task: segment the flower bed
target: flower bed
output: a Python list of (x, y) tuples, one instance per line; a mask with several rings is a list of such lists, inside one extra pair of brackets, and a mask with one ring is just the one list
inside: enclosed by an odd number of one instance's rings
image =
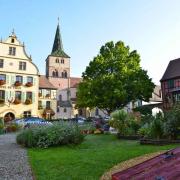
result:
[(141, 138), (140, 136), (136, 135), (129, 135), (125, 136), (127, 135), (122, 135), (119, 133), (117, 133), (118, 138), (120, 139), (133, 140), (137, 140)]
[(172, 144), (176, 144), (180, 143), (180, 140), (174, 140), (162, 139), (158, 140), (152, 139), (140, 139), (140, 144), (145, 145), (163, 145)]

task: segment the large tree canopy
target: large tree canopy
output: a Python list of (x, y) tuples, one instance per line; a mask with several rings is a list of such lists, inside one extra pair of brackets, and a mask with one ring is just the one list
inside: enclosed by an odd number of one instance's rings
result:
[(77, 93), (77, 107), (87, 107), (92, 108), (97, 107), (105, 110), (109, 113), (115, 110), (123, 107), (131, 101), (141, 100), (148, 101), (152, 94), (154, 87), (152, 80), (148, 77), (147, 72), (140, 67), (140, 58), (139, 54), (135, 51), (130, 51), (129, 47), (124, 45), (124, 44), (121, 40), (115, 44), (113, 42), (109, 42), (102, 46), (98, 55), (90, 62), (82, 76), (83, 80), (79, 85)]

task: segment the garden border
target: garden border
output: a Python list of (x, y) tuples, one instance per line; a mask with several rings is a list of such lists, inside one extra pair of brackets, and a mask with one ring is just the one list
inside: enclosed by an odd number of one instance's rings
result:
[(162, 139), (158, 140), (154, 139), (140, 139), (140, 144), (143, 145), (162, 145), (175, 144), (179, 144), (180, 142), (180, 140), (176, 140)]

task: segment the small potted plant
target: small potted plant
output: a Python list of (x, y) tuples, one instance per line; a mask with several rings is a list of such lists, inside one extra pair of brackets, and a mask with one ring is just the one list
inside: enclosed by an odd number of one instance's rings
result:
[(17, 98), (16, 97), (13, 103), (16, 104), (16, 105), (21, 103), (21, 100)]
[(28, 99), (25, 100), (25, 104), (27, 105), (32, 104), (32, 100), (28, 98)]
[(13, 84), (16, 86), (21, 86), (23, 84), (19, 81), (17, 81)]
[(26, 85), (26, 87), (32, 87), (33, 86), (32, 82), (27, 82)]
[(1, 78), (0, 83), (0, 85), (4, 85), (6, 83), (4, 79), (3, 81)]

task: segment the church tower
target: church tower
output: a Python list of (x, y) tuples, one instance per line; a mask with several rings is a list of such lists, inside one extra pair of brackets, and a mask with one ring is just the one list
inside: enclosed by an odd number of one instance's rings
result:
[(69, 88), (70, 76), (70, 57), (64, 52), (62, 40), (60, 30), (59, 23), (58, 23), (55, 36), (52, 50), (51, 54), (47, 57), (46, 62), (46, 76), (53, 85), (60, 90), (66, 89)]

